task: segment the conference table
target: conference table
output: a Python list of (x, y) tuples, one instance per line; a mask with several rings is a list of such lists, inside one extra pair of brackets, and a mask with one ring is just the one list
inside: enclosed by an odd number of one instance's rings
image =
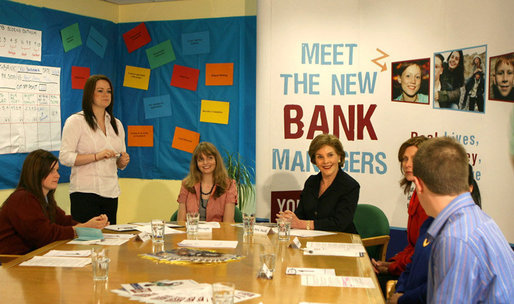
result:
[[(80, 268), (36, 267), (18, 266), (22, 262), (36, 255), (42, 255), (52, 249), (65, 250), (85, 250), (97, 245), (84, 245), (66, 244), (70, 240), (57, 241), (0, 266), (0, 303), (142, 303), (114, 293), (110, 290), (121, 288), (121, 284), (170, 280), (192, 279), (199, 283), (211, 283), (223, 281), (234, 282), (236, 289), (260, 294), (262, 296), (241, 303), (297, 303), (304, 302), (327, 303), (385, 303), (367, 253), (362, 257), (323, 256), (304, 255), (303, 251), (291, 247), (288, 241), (279, 241), (276, 232), (265, 235), (254, 235), (251, 239), (243, 235), (243, 229), (227, 223), (221, 223), (221, 228), (211, 230), (212, 234), (199, 234), (198, 239), (227, 240), (239, 240), (236, 249), (214, 249), (219, 252), (235, 254), (243, 256), (241, 260), (212, 264), (176, 264), (160, 263), (143, 258), (139, 255), (161, 250), (151, 240), (143, 242), (135, 237), (121, 246), (104, 246), (110, 259), (109, 277), (107, 281), (93, 281), (91, 264)], [(337, 276), (367, 277), (373, 280), (374, 288), (320, 287), (302, 286), (300, 275), (285, 274), (287, 267), (334, 268)], [(361, 243), (360, 235), (337, 233), (333, 235), (304, 238), (299, 238), (303, 248), (307, 242), (332, 242)], [(260, 253), (276, 253), (276, 264), (273, 279), (256, 278), (261, 265)], [(185, 234), (166, 234), (164, 248), (168, 250), (178, 248), (177, 243), (189, 237)]]

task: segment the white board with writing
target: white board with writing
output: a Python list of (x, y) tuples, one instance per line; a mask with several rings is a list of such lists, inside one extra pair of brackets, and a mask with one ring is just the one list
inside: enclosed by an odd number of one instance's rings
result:
[(13, 26), (0, 24), (0, 56), (5, 57), (29, 60), (37, 61), (41, 61), (42, 31)]
[(60, 68), (16, 64), (0, 63), (0, 154), (29, 152), (39, 148), (51, 151), (59, 150), (61, 134), (60, 101)]

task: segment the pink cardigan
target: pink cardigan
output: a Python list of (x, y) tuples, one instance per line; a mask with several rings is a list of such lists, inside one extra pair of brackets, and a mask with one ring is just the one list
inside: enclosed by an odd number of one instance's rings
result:
[[(236, 184), (234, 180), (230, 180), (228, 185), (228, 189), (222, 195), (215, 199), (211, 194), (211, 197), (209, 198), (206, 210), (206, 221), (213, 221), (222, 222), (226, 203), (232, 203), (237, 204), (237, 199), (238, 197)], [(200, 196), (200, 183), (196, 183), (194, 187), (195, 193), (189, 192), (182, 183), (180, 192), (177, 200), (179, 204), (186, 203), (186, 212), (198, 212), (199, 208)], [(215, 193), (217, 185), (215, 186), (212, 193)]]

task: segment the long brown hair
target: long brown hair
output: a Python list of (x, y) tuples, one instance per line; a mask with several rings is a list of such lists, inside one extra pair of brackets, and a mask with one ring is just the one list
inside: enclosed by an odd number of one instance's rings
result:
[(184, 180), (183, 179), (183, 184), (190, 193), (195, 193), (194, 185), (201, 182), (202, 174), (197, 165), (198, 159), (201, 155), (208, 156), (214, 156), (216, 161), (216, 166), (213, 173), (213, 181), (216, 186), (216, 190), (212, 197), (216, 198), (220, 196), (226, 192), (228, 185), (229, 177), (222, 158), (219, 152), (215, 146), (211, 143), (207, 142), (202, 142), (197, 145), (194, 151), (190, 164), (190, 169), (188, 174)]
[[(400, 169), (402, 173), (403, 174), (404, 174), (402, 166), (403, 157), (407, 148), (411, 146), (414, 146), (419, 147), (419, 145), (427, 140), (428, 140), (428, 138), (422, 135), (423, 136), (419, 136), (413, 137), (405, 141), (400, 147), (398, 153), (398, 159), (400, 163)], [(407, 194), (412, 184), (412, 182), (407, 180), (404, 175), (400, 182), (400, 186), (404, 188), (404, 193)]]
[(107, 76), (103, 75), (91, 75), (87, 80), (84, 87), (83, 93), (82, 104), (82, 108), (86, 122), (94, 132), (98, 126), (97, 126), (92, 108), (94, 99), (94, 94), (96, 87), (96, 83), (100, 80), (104, 80), (108, 82), (110, 86), (111, 90), (111, 101), (109, 105), (106, 109), (106, 111), (110, 116), (110, 123), (114, 130), (118, 136), (118, 130), (115, 118), (112, 112), (113, 111), (114, 95), (112, 84), (110, 80)]
[[(57, 165), (58, 161), (57, 157), (45, 150), (39, 149), (28, 154), (23, 164), (18, 185), (16, 186), (15, 192), (19, 190), (25, 190), (34, 195), (40, 204), (44, 213), (50, 220), (53, 224), (55, 222), (55, 218), (57, 206), (54, 196), (55, 190), (50, 190), (45, 198), (42, 187), (42, 182), (50, 173), (53, 168)], [(10, 197), (3, 203), (8, 201)]]

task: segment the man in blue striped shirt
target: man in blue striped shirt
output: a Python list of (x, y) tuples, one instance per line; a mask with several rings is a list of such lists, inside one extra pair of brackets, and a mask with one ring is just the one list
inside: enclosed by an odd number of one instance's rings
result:
[(429, 265), (427, 296), (427, 303), (512, 303), (514, 299), (514, 253), (496, 223), (475, 204), (469, 193), (468, 176), (468, 160), (466, 152), (462, 145), (449, 137), (430, 139), (421, 145), (413, 160), (414, 181), (420, 202), (428, 215), (435, 218), (427, 232), (425, 243), (433, 243)]

